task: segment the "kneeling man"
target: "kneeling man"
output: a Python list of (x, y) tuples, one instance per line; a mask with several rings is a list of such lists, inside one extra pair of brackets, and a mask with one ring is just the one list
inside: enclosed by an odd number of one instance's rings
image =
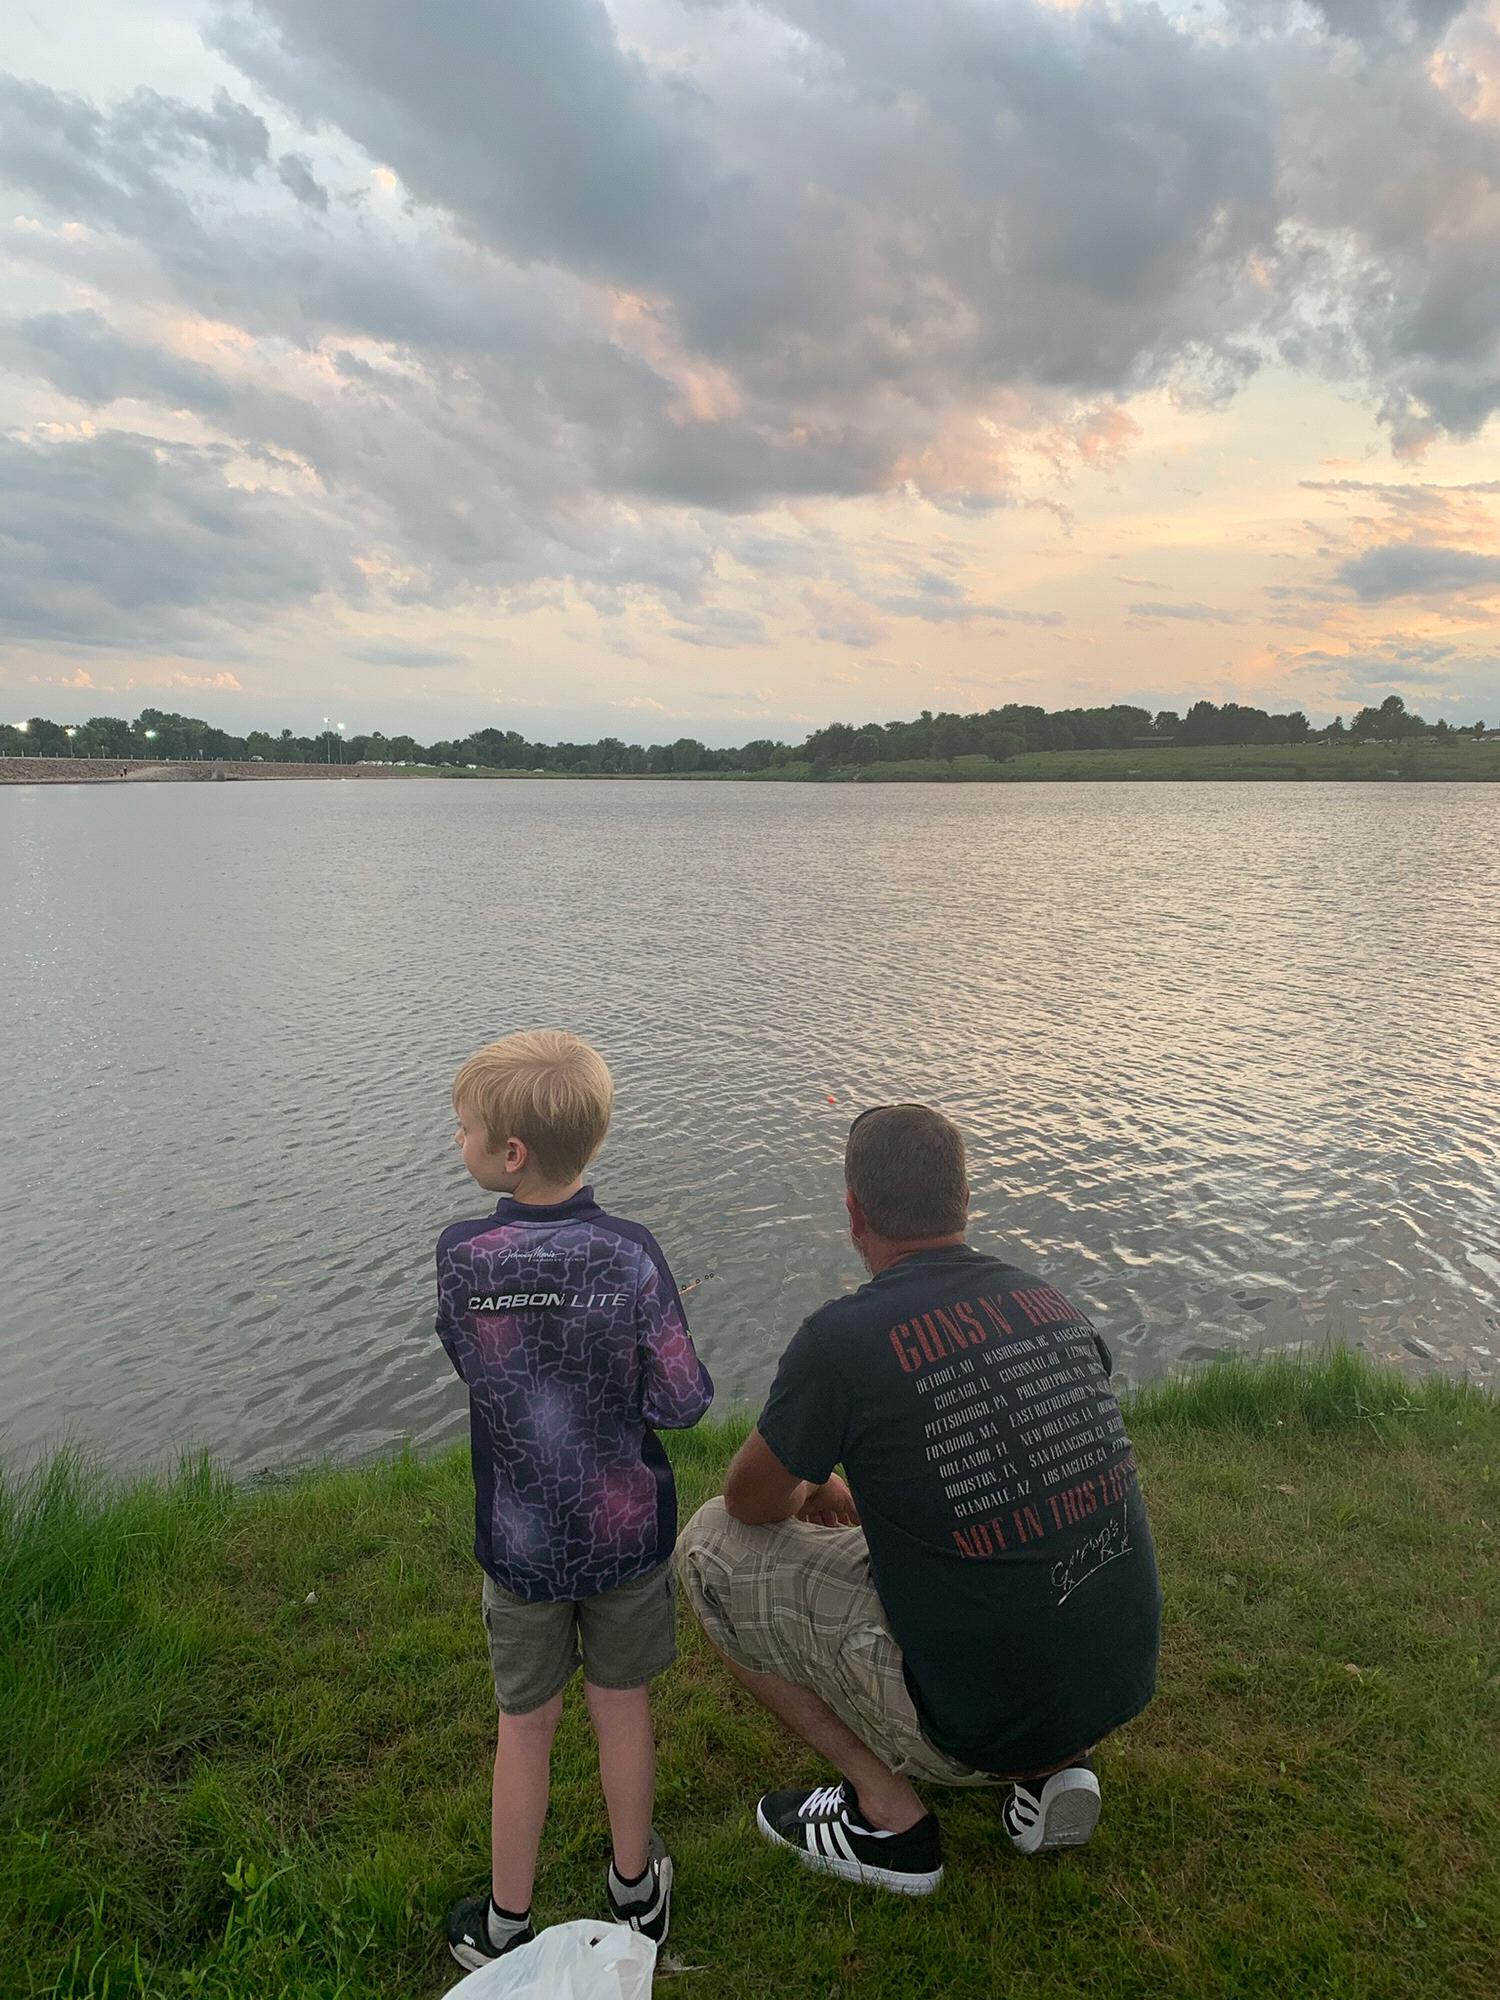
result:
[(1161, 1598), (1151, 1535), (1110, 1374), (1110, 1355), (1084, 1316), (1042, 1279), (965, 1245), (968, 1197), (963, 1139), (949, 1120), (921, 1104), (866, 1111), (851, 1128), (845, 1160), (850, 1231), (872, 1279), (809, 1316), (786, 1349), (757, 1427), (731, 1464), (723, 1497), (701, 1508), (678, 1543), (679, 1572), (699, 1619), (740, 1682), (842, 1773), (841, 1784), (764, 1795), (756, 1812), (761, 1833), (817, 1870), (915, 1895), (935, 1889), (943, 1872), (938, 1824), (912, 1784), (1009, 1784), (1002, 1816), (1015, 1847), (1028, 1854), (1084, 1843), (1097, 1823), (1100, 1790), (1088, 1753), (1147, 1704), (1155, 1688)]

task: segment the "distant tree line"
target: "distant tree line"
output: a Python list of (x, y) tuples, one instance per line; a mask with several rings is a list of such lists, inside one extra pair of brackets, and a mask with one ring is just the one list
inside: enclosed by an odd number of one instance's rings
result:
[(234, 736), (198, 718), (147, 708), (133, 721), (104, 715), (70, 726), (37, 716), (19, 724), (0, 724), (0, 755), (197, 758), (291, 762), (359, 762), (553, 772), (642, 774), (744, 772), (810, 765), (816, 773), (875, 764), (981, 756), (1002, 762), (1028, 751), (1148, 748), (1157, 745), (1242, 745), (1380, 741), (1484, 734), (1483, 722), (1459, 729), (1409, 713), (1400, 696), (1314, 731), (1303, 712), (1273, 713), (1235, 703), (1196, 702), (1182, 714), (1122, 704), (1054, 711), (1018, 703), (971, 714), (923, 711), (916, 719), (858, 725), (834, 722), (793, 745), (766, 737), (735, 748), (711, 748), (690, 737), (644, 746), (608, 736), (589, 743), (531, 743), (516, 731), (484, 728), (465, 737), (422, 744), (409, 735), (265, 732)]

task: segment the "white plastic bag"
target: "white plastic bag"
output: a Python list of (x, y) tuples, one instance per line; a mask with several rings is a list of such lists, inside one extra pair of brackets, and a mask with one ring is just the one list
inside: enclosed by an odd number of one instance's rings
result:
[(594, 1920), (580, 1920), (546, 1928), (531, 1942), (468, 1974), (449, 1991), (448, 2000), (650, 2000), (657, 1948), (654, 1942), (626, 1926)]

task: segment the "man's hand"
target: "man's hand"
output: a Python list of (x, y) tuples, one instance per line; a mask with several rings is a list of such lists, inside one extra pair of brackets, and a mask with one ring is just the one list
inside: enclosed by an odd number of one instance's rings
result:
[(810, 1488), (796, 1516), (799, 1520), (822, 1527), (835, 1528), (860, 1525), (860, 1517), (849, 1487), (839, 1475), (833, 1474), (823, 1484)]

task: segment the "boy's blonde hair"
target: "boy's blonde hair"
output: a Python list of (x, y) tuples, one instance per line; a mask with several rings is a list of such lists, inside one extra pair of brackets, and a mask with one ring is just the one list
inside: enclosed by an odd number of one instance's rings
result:
[(552, 1181), (568, 1181), (580, 1174), (604, 1140), (612, 1110), (614, 1089), (610, 1072), (599, 1053), (580, 1038), (559, 1030), (539, 1030), (514, 1034), (478, 1050), (460, 1069), (453, 1084), (453, 1105), (461, 1117), (470, 1111), (482, 1121), (492, 1149), (499, 1151), (511, 1137), (523, 1141), (538, 1169)]

